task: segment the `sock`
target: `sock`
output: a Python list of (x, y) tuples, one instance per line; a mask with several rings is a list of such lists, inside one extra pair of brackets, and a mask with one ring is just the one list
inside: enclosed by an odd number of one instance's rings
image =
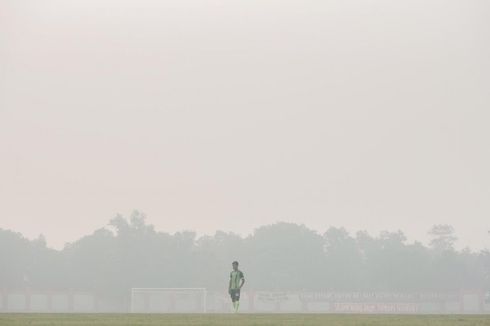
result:
[(235, 313), (236, 312), (238, 312), (239, 308), (239, 301), (236, 301)]

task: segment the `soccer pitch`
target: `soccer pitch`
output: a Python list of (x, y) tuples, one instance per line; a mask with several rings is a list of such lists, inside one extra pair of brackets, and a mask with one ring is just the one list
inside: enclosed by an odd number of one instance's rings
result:
[(123, 325), (127, 326), (134, 325), (224, 325), (242, 326), (263, 325), (301, 325), (370, 326), (389, 326), (425, 326), (429, 325), (439, 326), (466, 325), (470, 326), (490, 325), (490, 316), (480, 315), (349, 315), (317, 314), (195, 314), (163, 314), (159, 315), (143, 314), (0, 314), (0, 326), (18, 326), (22, 325), (37, 326), (65, 326), (100, 325), (104, 326)]

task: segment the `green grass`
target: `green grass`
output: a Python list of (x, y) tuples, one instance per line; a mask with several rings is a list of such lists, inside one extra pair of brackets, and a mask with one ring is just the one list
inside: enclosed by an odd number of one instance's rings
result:
[(471, 326), (490, 325), (490, 315), (453, 315), (449, 316), (435, 315), (344, 315), (322, 314), (209, 314), (202, 315), (198, 314), (164, 314), (160, 315), (130, 314), (0, 314), (0, 326), (18, 326), (22, 325), (37, 326), (70, 326), (101, 325), (105, 326), (122, 325), (169, 325), (212, 325), (241, 326), (264, 325), (293, 325), (372, 326), (423, 326), (427, 325), (434, 326), (450, 326), (454, 325)]
[(490, 325), (490, 316), (481, 315), (477, 316), (459, 315), (446, 316), (432, 315), (419, 316), (415, 315), (405, 316), (401, 315), (349, 315), (303, 314), (208, 314), (204, 315), (194, 314), (185, 315), (181, 314), (148, 315), (106, 314), (0, 314), (0, 326), (18, 326), (22, 325), (37, 326), (58, 326), (63, 325), (72, 326), (99, 325), (103, 326), (128, 325), (163, 325), (167, 326), (178, 325), (223, 325), (241, 326), (264, 325), (311, 325), (370, 326), (378, 325), (395, 326), (450, 326), (454, 325), (471, 326)]

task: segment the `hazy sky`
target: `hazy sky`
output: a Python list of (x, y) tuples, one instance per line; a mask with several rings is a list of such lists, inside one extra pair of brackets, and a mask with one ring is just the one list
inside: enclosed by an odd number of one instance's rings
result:
[(246, 235), (258, 226), (279, 221), (303, 223), (322, 232), (332, 225), (376, 233), (382, 230), (404, 230), (409, 238), (427, 241), (427, 231), (433, 224), (446, 223), (454, 226), (460, 239), (459, 246), (490, 247), (490, 91), (490, 1), (484, 0), (168, 0), (0, 0), (0, 228), (16, 230), (31, 238), (43, 233), (51, 246), (59, 247), (105, 225), (118, 211), (126, 215), (136, 208), (146, 213), (157, 229), (172, 232), (185, 229), (212, 234), (217, 228)]

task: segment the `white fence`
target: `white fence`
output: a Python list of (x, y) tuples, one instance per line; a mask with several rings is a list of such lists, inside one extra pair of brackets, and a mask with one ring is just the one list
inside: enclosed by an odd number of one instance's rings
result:
[[(430, 313), (452, 314), (469, 313), (490, 313), (489, 293), (484, 291), (430, 292), (407, 293), (387, 292), (343, 292), (321, 291), (316, 292), (272, 291), (242, 291), (240, 312), (275, 313), (377, 313), (425, 314)], [(231, 311), (231, 301), (226, 291), (207, 291), (203, 289), (135, 289), (122, 298), (102, 298), (90, 292), (72, 291), (37, 291), (33, 290), (11, 291), (0, 291), (0, 312), (58, 312), (63, 313), (76, 312), (80, 313), (103, 312), (127, 312), (156, 313), (179, 312), (205, 312), (223, 313)]]
[(23, 291), (2, 291), (0, 297), (0, 311), (7, 312), (91, 312), (98, 311), (98, 301), (95, 295), (87, 292), (57, 291), (37, 291), (25, 290)]

